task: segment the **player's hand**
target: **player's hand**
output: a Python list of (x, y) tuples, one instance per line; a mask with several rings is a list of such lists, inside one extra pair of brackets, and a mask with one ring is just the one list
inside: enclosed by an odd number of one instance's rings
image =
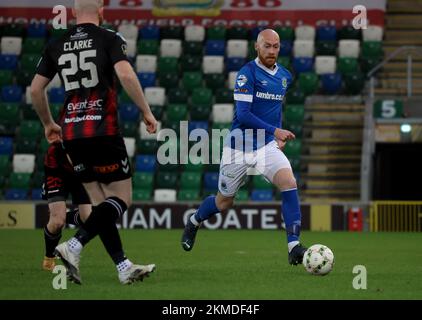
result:
[(51, 144), (51, 143), (62, 142), (62, 130), (60, 126), (53, 122), (52, 124), (45, 126), (45, 136), (48, 142)]
[(286, 141), (281, 140), (277, 139), (274, 140), (276, 141), (278, 146), (281, 151), (283, 150), (286, 144)]
[(278, 128), (277, 128), (274, 133), (276, 140), (280, 140), (285, 143), (287, 140), (291, 140), (295, 139), (295, 136), (291, 131)]
[(157, 121), (152, 113), (145, 113), (143, 117), (143, 120), (146, 126), (148, 133), (152, 134), (156, 132), (157, 128)]

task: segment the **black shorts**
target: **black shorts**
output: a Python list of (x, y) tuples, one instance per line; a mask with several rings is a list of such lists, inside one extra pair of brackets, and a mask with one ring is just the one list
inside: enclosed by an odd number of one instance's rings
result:
[(91, 138), (68, 140), (64, 141), (65, 152), (69, 155), (76, 175), (78, 179), (83, 182), (91, 182), (95, 181), (106, 184), (116, 181), (124, 180), (130, 178), (132, 175), (130, 162), (122, 136), (102, 136)]
[(44, 171), (45, 173), (44, 183), (42, 187), (42, 198), (50, 203), (61, 201), (66, 201), (71, 194), (72, 200), (73, 205), (90, 204), (90, 199), (85, 189), (82, 184), (75, 176), (70, 173), (63, 170), (57, 168), (53, 168), (45, 167)]

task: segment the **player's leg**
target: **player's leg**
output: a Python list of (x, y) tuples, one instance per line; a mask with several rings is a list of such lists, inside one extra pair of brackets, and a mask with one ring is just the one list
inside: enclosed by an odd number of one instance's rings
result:
[(289, 263), (295, 265), (302, 263), (303, 255), (306, 250), (300, 243), (301, 216), (300, 205), (296, 181), (289, 162), (283, 153), (275, 143), (269, 143), (265, 148), (265, 153), (258, 153), (258, 160), (257, 169), (264, 174), (264, 176), (276, 186), (281, 193), (282, 203), (282, 212), (287, 234), (288, 249), (289, 255)]
[(66, 208), (66, 204), (64, 200), (49, 203), (48, 205), (50, 213), (49, 221), (48, 222), (44, 229), (45, 255), (42, 266), (44, 270), (52, 271), (55, 266), (55, 258), (54, 251), (60, 240), (62, 235), (62, 229), (65, 224)]

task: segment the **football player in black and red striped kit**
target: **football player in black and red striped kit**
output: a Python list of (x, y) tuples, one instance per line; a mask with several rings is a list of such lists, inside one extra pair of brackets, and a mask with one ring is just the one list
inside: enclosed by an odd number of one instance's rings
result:
[[(34, 106), (45, 128), (45, 135), (49, 142), (62, 141), (66, 152), (70, 158), (77, 178), (81, 180), (90, 197), (93, 208), (92, 213), (73, 238), (57, 246), (56, 251), (66, 266), (70, 277), (75, 283), (80, 283), (79, 262), (82, 249), (94, 236), (99, 235), (107, 251), (116, 265), (120, 282), (126, 284), (142, 279), (155, 269), (155, 265), (136, 265), (125, 257), (116, 223), (117, 218), (123, 214), (131, 204), (132, 196), (131, 167), (125, 146), (118, 127), (117, 98), (115, 74), (120, 81), (123, 87), (142, 112), (148, 132), (154, 133), (157, 127), (157, 123), (144, 96), (138, 79), (126, 56), (127, 43), (119, 34), (100, 27), (103, 15), (103, 0), (75, 0), (74, 14), (76, 18), (76, 25), (68, 30), (60, 39), (49, 43), (39, 63), (36, 74), (31, 85), (31, 95)], [(66, 91), (63, 114), (58, 124), (52, 120), (45, 93), (46, 86), (57, 72), (60, 76)]]

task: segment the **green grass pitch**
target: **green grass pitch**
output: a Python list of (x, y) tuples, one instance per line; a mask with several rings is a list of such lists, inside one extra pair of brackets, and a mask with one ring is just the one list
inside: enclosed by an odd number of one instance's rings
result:
[[(130, 286), (119, 285), (116, 269), (97, 238), (84, 249), (81, 264), (82, 287), (69, 282), (66, 290), (55, 290), (52, 286), (53, 274), (40, 269), (43, 253), (43, 230), (0, 230), (0, 299), (185, 299), (249, 299), (254, 300), (267, 299), (271, 300), (292, 299), (422, 299), (422, 264), (422, 233), (359, 233), (337, 232), (303, 232), (302, 239), (305, 245), (321, 243), (330, 247), (335, 255), (335, 267), (329, 275), (322, 277), (309, 275), (301, 265), (296, 267), (288, 265), (286, 248), (285, 235), (279, 231), (199, 230), (196, 246), (191, 252), (184, 252), (179, 244), (182, 230), (121, 230), (122, 238), (128, 257), (138, 263), (155, 263), (158, 269), (150, 278)], [(367, 270), (367, 290), (355, 290), (352, 285), (353, 279), (357, 274), (352, 273), (354, 265), (364, 265)], [(62, 239), (67, 239), (74, 232), (67, 229)]]

